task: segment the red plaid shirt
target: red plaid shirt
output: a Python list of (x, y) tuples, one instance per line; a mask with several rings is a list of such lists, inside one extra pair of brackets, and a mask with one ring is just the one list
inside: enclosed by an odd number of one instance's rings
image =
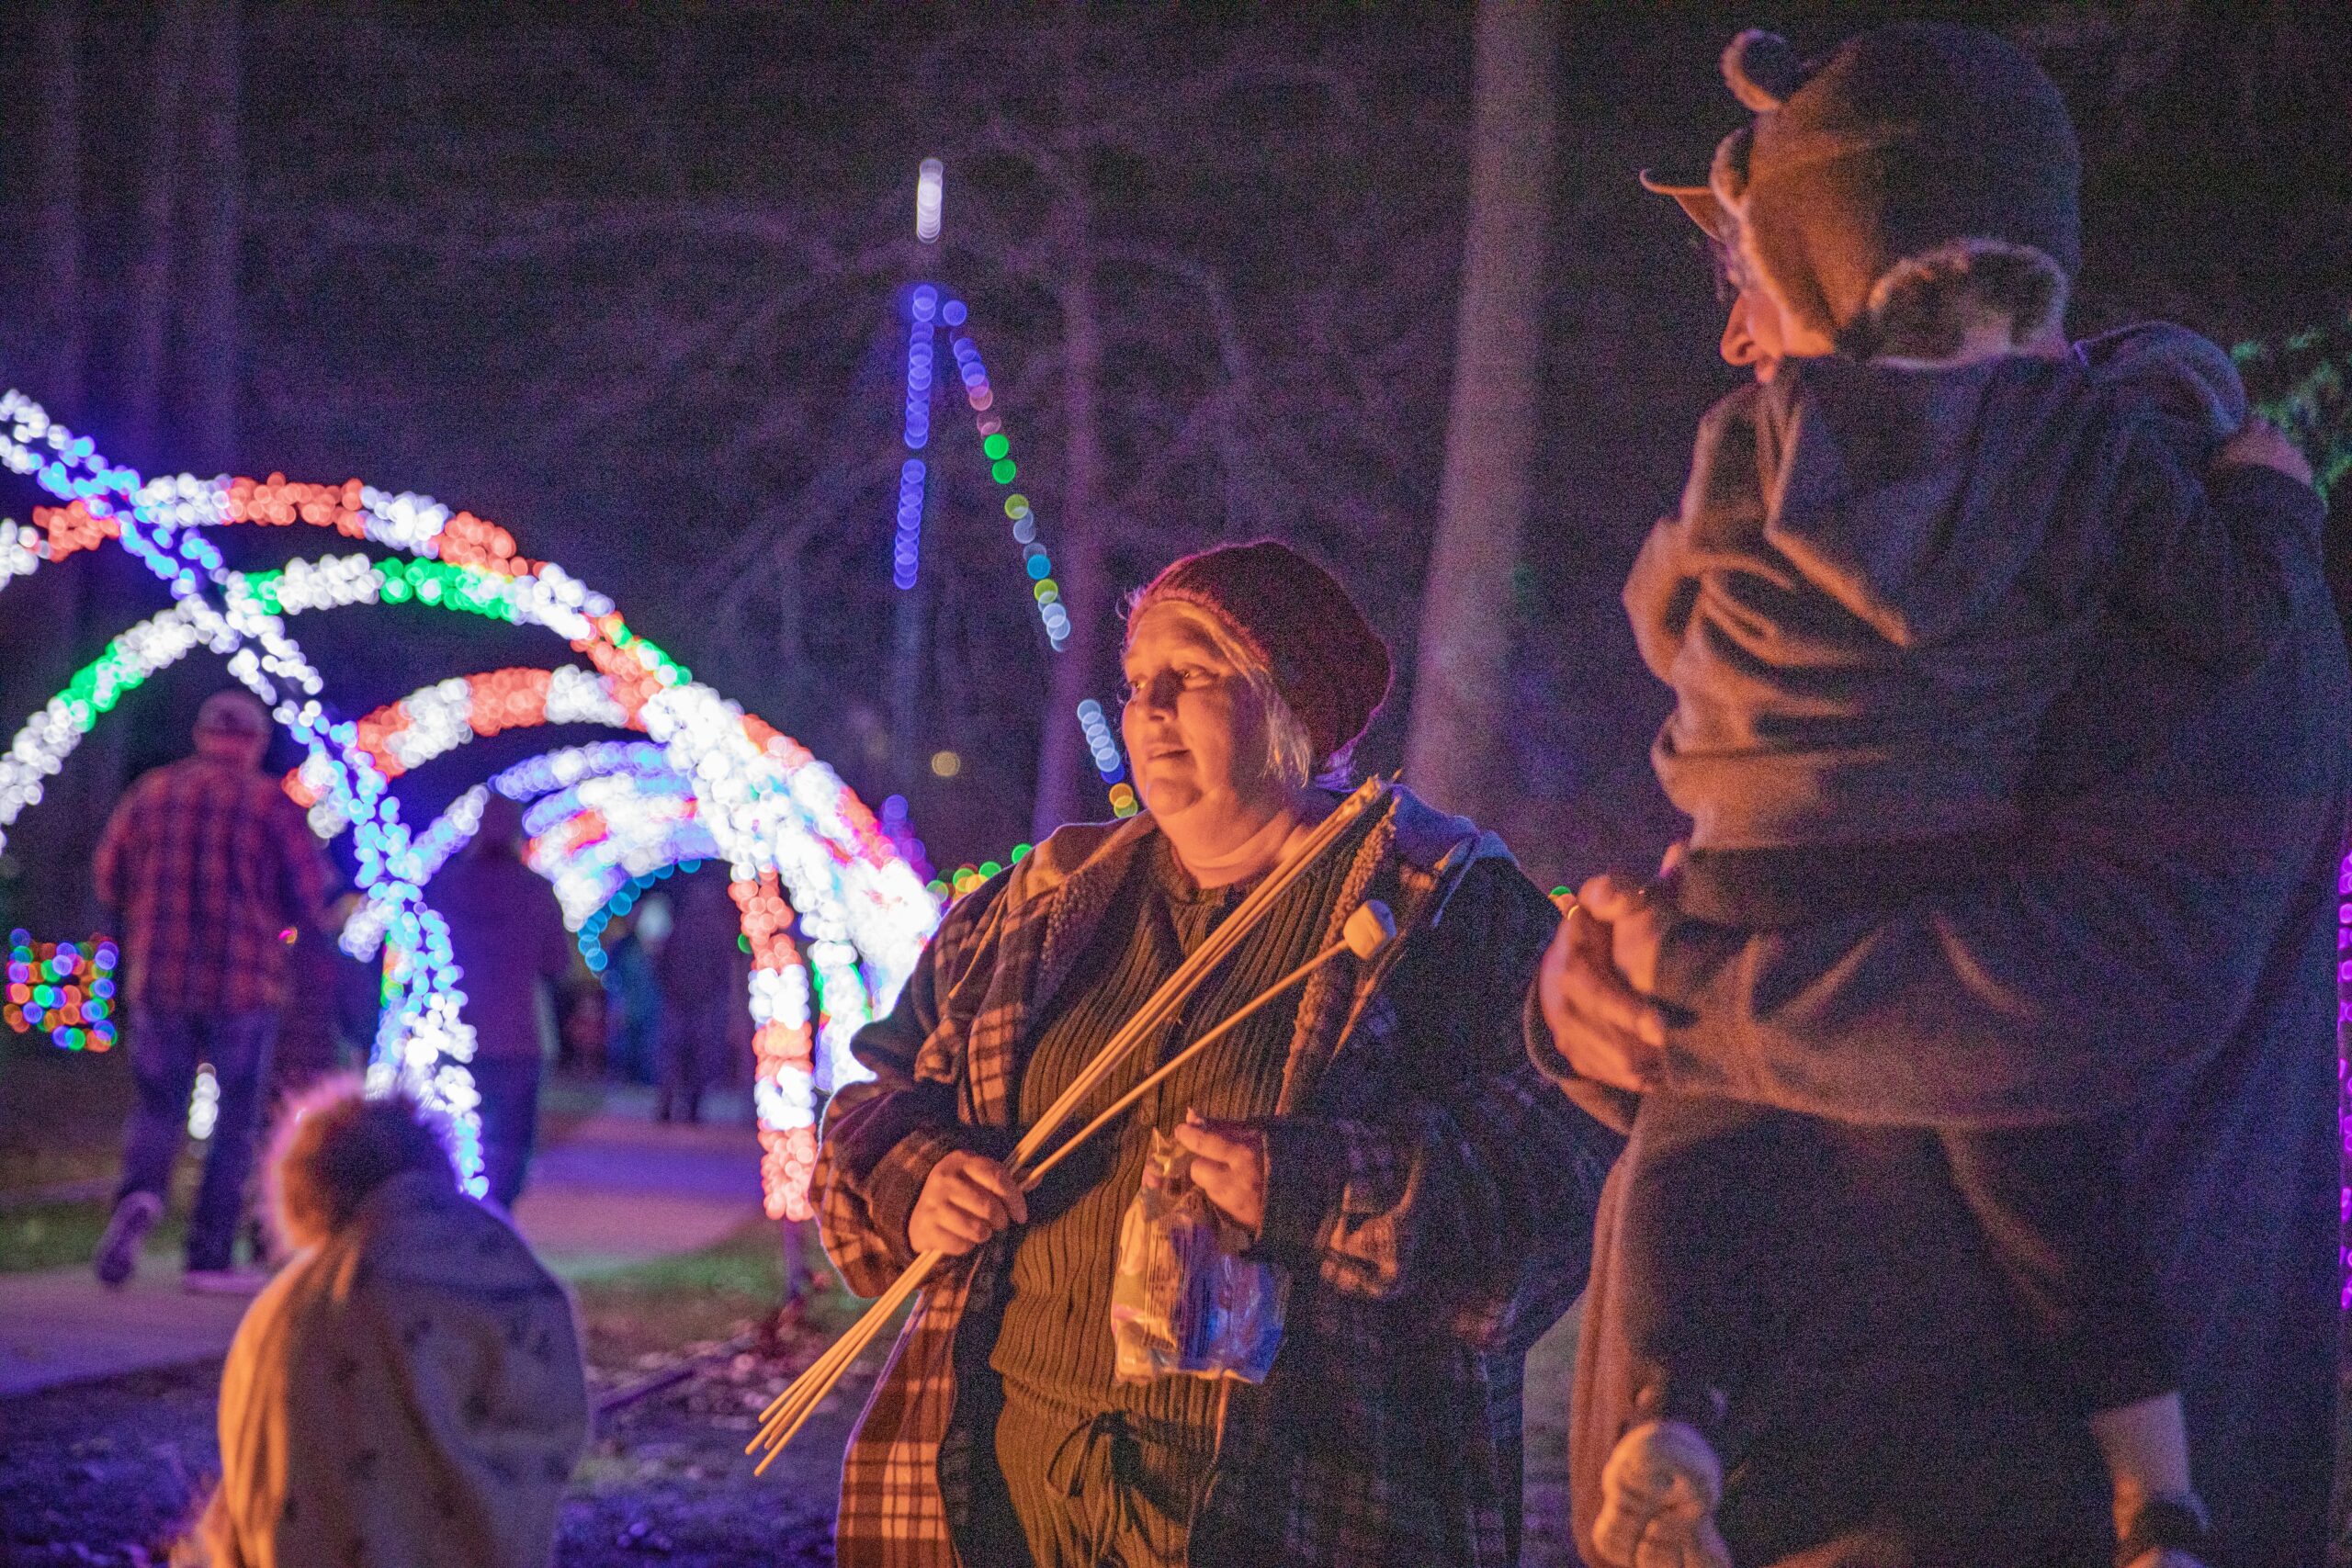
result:
[(281, 1007), (286, 996), (287, 928), (318, 923), (333, 879), (330, 869), (300, 811), (271, 777), (198, 755), (159, 768), (139, 780), (110, 818), (95, 859), (99, 897), (122, 917), (127, 974), (125, 998), (131, 1004), (163, 1010), (228, 1013)]

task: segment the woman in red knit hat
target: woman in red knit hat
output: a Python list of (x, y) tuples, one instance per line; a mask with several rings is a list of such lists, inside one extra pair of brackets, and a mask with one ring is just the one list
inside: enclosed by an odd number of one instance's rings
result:
[[(1369, 960), (1346, 957), (1205, 1049), (1025, 1196), (1003, 1162), (1018, 1138), (1283, 855), (1335, 808), (1351, 751), (1390, 685), (1387, 650), (1338, 581), (1287, 546), (1261, 540), (1178, 560), (1129, 603), (1124, 735), (1147, 811), (1125, 823), (1070, 826), (955, 906), (890, 1015), (865, 1030), (854, 1050), (876, 1078), (842, 1089), (828, 1110), (819, 1178), (825, 1241), (854, 1290), (876, 1295), (926, 1248), (958, 1258), (922, 1296), (845, 1459), (836, 1552), (842, 1564), (1508, 1563), (1516, 1559), (1521, 1486), (1518, 1410), (1524, 1351), (1581, 1287), (1594, 1198), (1615, 1141), (1546, 1088), (1521, 1048), (1521, 998), (1557, 916), (1495, 839), (1392, 786), (1277, 898), (1157, 1043), (1096, 1089), (1082, 1121), (1332, 942), (1360, 905), (1385, 902), (1399, 933)], [(1159, 1137), (1181, 1145), (1232, 1249), (1287, 1290), (1280, 1345), (1263, 1376), (1138, 1375), (1115, 1347), (1111, 1299), (1121, 1227)]]

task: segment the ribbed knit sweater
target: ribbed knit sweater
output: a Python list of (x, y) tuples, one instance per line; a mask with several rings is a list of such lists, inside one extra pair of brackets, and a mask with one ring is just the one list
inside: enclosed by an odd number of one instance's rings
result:
[[(1217, 1383), (1208, 1379), (1171, 1376), (1146, 1384), (1116, 1384), (1109, 1309), (1120, 1224), (1139, 1185), (1153, 1130), (1173, 1130), (1190, 1108), (1213, 1120), (1269, 1116), (1277, 1105), (1297, 1008), (1295, 997), (1270, 1006), (1188, 1064), (1048, 1176), (1031, 1198), (1011, 1266), (1010, 1290), (990, 1364), (1021, 1395), (1089, 1414), (1115, 1409), (1169, 1423), (1206, 1427), (1216, 1417)], [(1103, 1045), (1248, 893), (1250, 884), (1203, 890), (1179, 866), (1164, 838), (1155, 836), (1136, 863), (1025, 1059), (1018, 1095), (1021, 1126), (1032, 1125)], [(1340, 850), (1328, 854), (1285, 894), (1245, 942), (1197, 988), (1179, 1020), (1099, 1089), (1070, 1123), (1077, 1127), (1317, 950), (1351, 857)]]

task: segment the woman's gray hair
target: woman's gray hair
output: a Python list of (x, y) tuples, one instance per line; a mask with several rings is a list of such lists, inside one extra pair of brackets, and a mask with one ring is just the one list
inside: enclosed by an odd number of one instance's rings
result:
[[(1345, 791), (1352, 787), (1352, 739), (1329, 758), (1317, 760), (1307, 728), (1282, 694), (1270, 668), (1237, 637), (1220, 615), (1189, 601), (1171, 601), (1194, 613), (1219, 654), (1239, 672), (1265, 718), (1267, 772), (1293, 791), (1315, 787)], [(1122, 604), (1122, 618), (1130, 625), (1148, 602), (1139, 589)]]

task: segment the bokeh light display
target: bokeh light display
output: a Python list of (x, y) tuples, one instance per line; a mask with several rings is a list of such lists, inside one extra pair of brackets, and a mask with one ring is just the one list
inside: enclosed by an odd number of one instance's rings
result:
[(1077, 712), (1094, 766), (1107, 788), (1114, 813), (1120, 819), (1136, 815), (1140, 808), (1138, 797), (1126, 778), (1124, 759), (1101, 703), (1090, 697), (1080, 704)]
[[(602, 946), (592, 942), (605, 923), (678, 863), (726, 858), (688, 779), (666, 749), (648, 742), (605, 742), (528, 758), (460, 796), (417, 838), (404, 869), (424, 884), (478, 829), (482, 803), (492, 790), (526, 803), (526, 859), (552, 886), (594, 970), (605, 966)], [(803, 1040), (810, 1021), (781, 999), (798, 996), (805, 1015), (812, 976), (769, 974), (770, 964), (802, 965), (801, 950), (788, 940), (760, 943), (747, 922), (744, 944), (754, 953), (752, 992), (757, 1069), (754, 1100), (760, 1112), (769, 1211), (781, 1217), (809, 1217), (806, 1182), (820, 1093), (865, 1075), (847, 1050), (855, 1028), (871, 1012), (870, 982), (861, 975), (856, 947), (838, 941), (811, 948), (832, 963), (831, 984), (816, 987), (821, 1062)], [(481, 736), (544, 722), (600, 722), (635, 727), (638, 717), (588, 671), (504, 670), (439, 682), (377, 710), (357, 722), (368, 744), (387, 753), (386, 765), (405, 771)], [(874, 826), (895, 848), (911, 834), (901, 799)], [(567, 673), (589, 681), (561, 696)]]
[(106, 1052), (118, 1041), (117, 969), (119, 964), (119, 948), (112, 939), (95, 935), (84, 942), (35, 942), (26, 930), (11, 931), (4, 1003), (0, 1001), (0, 1017), (15, 1033), (43, 1032), (55, 1044), (67, 1050)]
[(933, 157), (922, 160), (920, 165), (917, 189), (915, 230), (918, 240), (926, 244), (936, 243), (942, 231), (944, 207), (944, 164), (939, 158)]
[(1034, 846), (1024, 842), (1016, 845), (1004, 863), (990, 860), (975, 864), (967, 863), (931, 884), (932, 890), (944, 899), (960, 898), (1014, 864), (1018, 864), (1034, 852)]
[[(998, 486), (1012, 486), (1020, 472), (979, 346), (969, 330), (970, 309), (963, 300), (944, 296), (937, 285), (922, 281), (905, 295), (909, 325), (902, 434), (907, 456), (901, 463), (892, 536), (892, 581), (899, 592), (913, 591), (920, 578), (923, 517), (931, 470), (922, 454), (929, 444), (938, 340), (943, 329), (974, 421), (989, 477)], [(1052, 652), (1063, 652), (1074, 629), (1047, 549), (1038, 537), (1038, 520), (1028, 496), (1017, 492), (1007, 495), (1002, 506), (1022, 555), (1024, 583)], [(1090, 751), (1110, 791), (1114, 812), (1124, 818), (1139, 809), (1133, 789), (1125, 786), (1116, 737), (1100, 723), (1101, 705), (1089, 698), (1080, 716), (1091, 706), (1097, 717), (1085, 730)], [(920, 164), (916, 200), (918, 237), (926, 243), (936, 243), (941, 230), (944, 164), (932, 157)]]

